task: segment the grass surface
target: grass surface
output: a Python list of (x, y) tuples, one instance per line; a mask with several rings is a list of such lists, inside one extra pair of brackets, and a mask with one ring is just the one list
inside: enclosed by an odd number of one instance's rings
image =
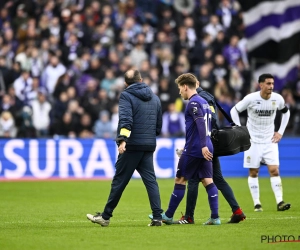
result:
[[(39, 182), (0, 182), (0, 250), (29, 249), (48, 250), (59, 249), (144, 249), (249, 249), (300, 249), (300, 242), (289, 242), (273, 244), (268, 244), (266, 240), (261, 244), (261, 236), (291, 235), (297, 239), (300, 234), (299, 225), (300, 219), (299, 202), (300, 178), (283, 178), (284, 196), (285, 201), (292, 202), (292, 207), (289, 211), (277, 212), (275, 200), (270, 183), (269, 178), (260, 178), (261, 201), (265, 212), (258, 213), (253, 211), (253, 206), (246, 178), (226, 179), (232, 187), (240, 205), (247, 216), (247, 220), (238, 224), (226, 224), (231, 214), (230, 208), (220, 193), (220, 216), (223, 224), (219, 226), (203, 226), (202, 223), (206, 221), (210, 214), (206, 193), (203, 187), (200, 188), (196, 211), (196, 225), (175, 225), (159, 227), (146, 227), (150, 221), (147, 217), (151, 212), (145, 188), (141, 180), (131, 180), (124, 193), (111, 221), (109, 227), (102, 227), (87, 220), (86, 213), (92, 213), (102, 210), (107, 199), (110, 188), (111, 181), (61, 181)], [(158, 180), (160, 189), (163, 209), (167, 207), (174, 183), (172, 179), (165, 180)], [(182, 216), (180, 212), (185, 210), (185, 197), (175, 214), (176, 219)]]

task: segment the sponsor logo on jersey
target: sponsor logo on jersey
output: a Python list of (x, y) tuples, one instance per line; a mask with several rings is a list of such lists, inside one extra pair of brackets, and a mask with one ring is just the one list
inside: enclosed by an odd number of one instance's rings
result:
[(209, 104), (202, 104), (203, 109), (210, 109), (210, 108)]
[(197, 103), (195, 102), (191, 102), (192, 105), (197, 105)]
[(259, 116), (270, 116), (276, 111), (272, 110), (255, 110), (255, 113)]
[(198, 108), (197, 107), (193, 107), (193, 113), (196, 114), (197, 114), (198, 110)]
[(250, 155), (249, 157), (248, 155), (246, 159), (247, 163), (250, 163), (251, 159)]

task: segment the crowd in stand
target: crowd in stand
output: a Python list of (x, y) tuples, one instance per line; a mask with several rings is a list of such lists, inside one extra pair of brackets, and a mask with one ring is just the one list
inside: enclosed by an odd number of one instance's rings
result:
[[(228, 112), (233, 105), (252, 90), (253, 83), (246, 51), (246, 40), (243, 34), (242, 11), (237, 1), (232, 0), (57, 0), (12, 0), (0, 1), (0, 137), (11, 138), (57, 137), (104, 138), (114, 138), (117, 130), (118, 112), (118, 97), (124, 86), (124, 73), (132, 67), (139, 68), (144, 80), (160, 98), (164, 114), (164, 124), (162, 136), (184, 136), (183, 115), (184, 103), (179, 96), (177, 87), (174, 81), (178, 75), (188, 72), (194, 73), (200, 81), (203, 88), (214, 94), (223, 108)], [(300, 135), (300, 76), (299, 81), (287, 84), (281, 93), (291, 110), (291, 119), (285, 134)], [(220, 115), (222, 125), (226, 126), (226, 121)]]

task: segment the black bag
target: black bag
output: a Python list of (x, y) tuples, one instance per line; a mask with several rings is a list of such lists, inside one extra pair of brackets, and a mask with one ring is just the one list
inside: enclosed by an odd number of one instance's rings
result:
[(230, 116), (226, 113), (220, 105), (216, 102), (217, 106), (226, 118), (232, 125), (229, 127), (225, 127), (219, 130), (213, 129), (211, 134), (211, 138), (214, 148), (214, 156), (224, 156), (233, 155), (245, 151), (249, 149), (251, 145), (249, 132), (246, 126), (236, 126)]

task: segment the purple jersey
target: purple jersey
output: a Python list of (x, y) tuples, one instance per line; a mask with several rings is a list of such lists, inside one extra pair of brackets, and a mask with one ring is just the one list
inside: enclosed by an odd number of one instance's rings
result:
[(213, 153), (213, 148), (212, 143), (210, 137), (211, 131), (212, 125), (211, 127), (212, 114), (209, 105), (206, 100), (205, 100), (197, 94), (195, 94), (189, 99), (189, 103), (187, 104), (185, 112), (186, 134), (186, 141), (184, 149), (183, 154), (191, 156), (198, 158), (204, 158), (202, 152), (202, 148), (206, 146), (208, 147), (209, 151)]

